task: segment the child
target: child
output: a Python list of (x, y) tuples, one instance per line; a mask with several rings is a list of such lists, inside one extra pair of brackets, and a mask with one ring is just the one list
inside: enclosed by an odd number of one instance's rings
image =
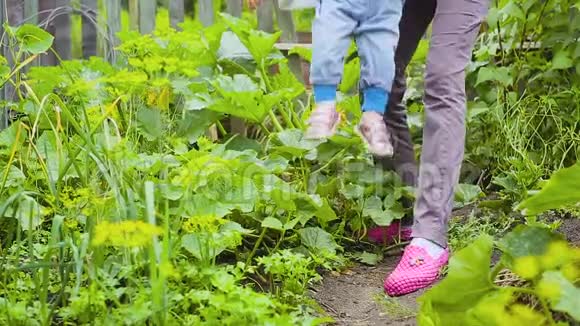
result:
[[(399, 35), (398, 26), (402, 12), (403, 0), (315, 0), (316, 14), (313, 24), (313, 43), (312, 66), (310, 71), (316, 105), (310, 117), (306, 137), (313, 139), (327, 138), (334, 134), (340, 121), (340, 116), (336, 109), (336, 95), (337, 87), (342, 77), (344, 58), (353, 37), (356, 42), (361, 63), (361, 77), (360, 84), (363, 95), (362, 114), (359, 130), (371, 153), (378, 156), (391, 156), (393, 152), (390, 136), (383, 118), (386, 108), (395, 72), (394, 54)], [(251, 5), (257, 5), (261, 0), (249, 0)]]

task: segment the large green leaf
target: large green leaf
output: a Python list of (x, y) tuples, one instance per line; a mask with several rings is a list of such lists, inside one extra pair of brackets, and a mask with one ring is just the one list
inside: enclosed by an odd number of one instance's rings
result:
[(546, 228), (537, 226), (518, 225), (515, 229), (506, 235), (499, 241), (498, 245), (502, 251), (506, 254), (509, 259), (515, 259), (528, 256), (540, 256), (544, 254), (548, 248), (549, 245), (554, 241), (563, 239), (562, 237)]
[(187, 139), (189, 143), (195, 143), (200, 136), (204, 135), (204, 134), (208, 128), (223, 116), (221, 113), (213, 111), (207, 110), (196, 110), (184, 112), (183, 118), (177, 122), (177, 128), (176, 132), (178, 136)]
[(317, 152), (316, 151), (317, 146), (320, 144), (320, 141), (305, 139), (302, 131), (298, 129), (287, 129), (283, 131), (276, 134), (276, 137), (280, 145), (274, 146), (273, 148), (274, 152), (281, 154), (290, 154), (294, 158), (302, 157), (311, 158), (315, 158)]
[(535, 215), (551, 209), (557, 209), (580, 204), (580, 163), (571, 167), (560, 170), (554, 173), (550, 179), (542, 188), (540, 192), (521, 203), (518, 207), (524, 215)]
[(393, 209), (383, 209), (383, 202), (378, 196), (373, 196), (368, 198), (365, 202), (363, 209), (363, 215), (371, 218), (376, 225), (383, 226), (387, 226), (391, 224), (393, 220), (402, 218), (405, 212)]
[(199, 99), (194, 103), (194, 107), (200, 107), (204, 104), (211, 110), (224, 113), (254, 122), (261, 123), (275, 104), (279, 101), (276, 94), (263, 94), (263, 91), (246, 75), (234, 75), (233, 77), (221, 75), (212, 83), (222, 98), (209, 103), (199, 103)]
[(450, 259), (448, 276), (418, 299), (420, 306), (420, 325), (466, 325), (467, 312), (495, 288), (490, 279), (490, 261), (493, 245), (493, 238), (487, 235), (482, 235), (470, 245), (457, 253)]
[(512, 289), (504, 288), (490, 293), (483, 298), (478, 304), (469, 311), (465, 325), (478, 326), (492, 326), (515, 325), (544, 325), (546, 321), (546, 316), (534, 310), (530, 307), (520, 304), (513, 304), (516, 298)]
[(64, 151), (57, 152), (57, 139), (55, 133), (52, 131), (46, 131), (36, 140), (36, 146), (38, 149), (39, 155), (44, 159), (47, 169), (48, 176), (46, 176), (51, 182), (55, 182), (59, 176), (60, 163), (66, 159)]
[(24, 24), (16, 29), (15, 35), (19, 43), (21, 49), (25, 51), (29, 52), (33, 54), (39, 54), (47, 51), (51, 47), (54, 37), (49, 33), (38, 27), (34, 25), (28, 24)]
[(560, 271), (549, 271), (544, 273), (542, 280), (543, 286), (549, 287), (551, 289), (549, 292), (554, 294), (549, 299), (553, 310), (567, 313), (576, 320), (580, 322), (580, 288), (576, 287), (567, 279), (564, 276)]
[(511, 75), (510, 68), (506, 67), (498, 67), (500, 68), (492, 67), (481, 67), (478, 73), (477, 80), (475, 86), (476, 86), (484, 82), (491, 81), (497, 82), (502, 85), (509, 86), (513, 83), (513, 79)]
[(267, 217), (262, 221), (261, 226), (264, 228), (268, 228), (277, 230), (281, 231), (284, 230), (284, 226), (281, 221), (273, 217)]
[(455, 200), (457, 206), (465, 206), (474, 202), (483, 195), (483, 193), (478, 185), (464, 184), (459, 184), (455, 189)]
[[(34, 198), (27, 195), (22, 195), (18, 203), (18, 207), (16, 213), (13, 217), (15, 217), (20, 223), (21, 228), (25, 231), (37, 228), (42, 222), (41, 207), (38, 203)], [(6, 215), (12, 215), (11, 213)]]
[(239, 19), (227, 14), (222, 13), (221, 15), (224, 19), (228, 27), (234, 32), (241, 42), (249, 51), (256, 62), (260, 64), (264, 62), (275, 50), (274, 46), (281, 34), (281, 32), (279, 32), (272, 34), (257, 30), (255, 30), (251, 24), (245, 20)]
[(163, 135), (163, 125), (162, 116), (160, 111), (144, 107), (137, 111), (136, 115), (136, 119), (138, 123), (139, 130), (144, 137), (149, 141), (153, 141), (159, 138)]
[(564, 50), (557, 51), (552, 60), (552, 69), (557, 69), (555, 70), (564, 69), (568, 69), (572, 67), (573, 67), (574, 63), (570, 55), (569, 51), (565, 50)]
[(308, 227), (299, 230), (298, 232), (302, 240), (302, 244), (314, 252), (325, 251), (333, 252), (333, 253), (337, 250), (338, 246), (335, 242), (331, 234), (318, 227)]
[(329, 222), (338, 219), (337, 215), (329, 204), (327, 199), (323, 199), (323, 203), (321, 207), (317, 210), (315, 214), (318, 220), (322, 225), (327, 225), (325, 224)]

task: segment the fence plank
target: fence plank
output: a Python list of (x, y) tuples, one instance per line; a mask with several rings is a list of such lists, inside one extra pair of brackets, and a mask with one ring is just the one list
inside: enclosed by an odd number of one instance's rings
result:
[[(54, 22), (52, 18), (54, 10), (56, 6), (56, 0), (39, 0), (39, 13), (38, 20), (42, 27), (54, 36), (55, 34), (54, 26)], [(41, 65), (49, 66), (56, 65), (57, 60), (55, 55), (50, 49), (46, 54), (42, 55), (40, 59)], [(54, 49), (54, 42), (53, 47)]]
[(274, 31), (274, 26), (273, 13), (274, 9), (272, 1), (262, 1), (260, 5), (259, 5), (257, 9), (258, 23), (258, 28), (263, 31), (271, 33)]
[[(274, 10), (276, 14), (278, 25), (282, 32), (281, 39), (283, 42), (292, 43), (297, 43), (298, 40), (292, 15), (292, 12), (287, 10), (281, 10), (279, 6), (279, 0), (274, 0)], [(302, 59), (297, 55), (289, 55), (288, 58), (289, 67), (298, 80), (304, 83), (304, 78), (302, 70)]]
[[(213, 0), (198, 0), (198, 14), (199, 19), (204, 26), (209, 26), (213, 24), (215, 19), (214, 15), (213, 6)], [(206, 136), (207, 136), (214, 140), (218, 139), (217, 127), (213, 124), (206, 132)]]
[(178, 28), (178, 24), (184, 21), (185, 14), (184, 13), (185, 11), (184, 0), (170, 0), (169, 6), (170, 16), (170, 22), (172, 27), (177, 29)]
[[(24, 4), (22, 0), (6, 0), (5, 3), (7, 16), (5, 21), (11, 26), (17, 26), (23, 23), (24, 19)], [(4, 94), (4, 99), (8, 101), (14, 101), (17, 97), (15, 88), (11, 82), (7, 82), (2, 89), (5, 93)], [(14, 59), (10, 50), (6, 49), (4, 54), (9, 66), (11, 67), (15, 65)], [(3, 120), (7, 123), (10, 113), (9, 111), (6, 111)], [(2, 13), (4, 16), (4, 11)]]
[(227, 13), (235, 17), (241, 17), (242, 13), (243, 5), (243, 0), (227, 0), (227, 5), (226, 9)]
[[(62, 8), (54, 17), (54, 46), (55, 50), (62, 60), (68, 60), (72, 58), (71, 51), (71, 19), (70, 14), (62, 12), (67, 10)], [(70, 0), (56, 0), (56, 9), (61, 7), (66, 8), (70, 7)]]
[(157, 5), (156, 0), (141, 0), (139, 6), (139, 24), (140, 28), (139, 29), (142, 34), (147, 34), (152, 33), (155, 28), (156, 12), (156, 7)]
[(83, 58), (87, 59), (92, 56), (97, 56), (97, 30), (95, 25), (97, 17), (97, 10), (98, 0), (82, 0), (82, 9), (83, 13), (82, 20), (82, 48)]
[[(5, 16), (6, 10), (4, 1), (0, 1), (0, 35), (4, 35), (4, 28)], [(8, 125), (8, 111), (5, 105), (0, 113), (0, 130), (5, 129)], [(4, 43), (6, 40), (4, 39), (0, 46), (0, 55), (5, 56), (6, 51), (6, 47)], [(5, 93), (5, 88), (0, 88), (0, 101), (2, 101), (6, 98)]]
[(214, 14), (213, 4), (213, 0), (198, 0), (198, 7), (199, 19), (203, 25), (204, 26), (209, 26), (213, 24), (215, 19)]
[[(245, 136), (247, 135), (247, 128), (245, 123), (243, 119), (238, 118), (234, 117), (230, 117), (230, 133), (237, 134)], [(235, 17), (241, 17), (242, 14), (243, 0), (227, 0), (226, 6), (227, 13)]]
[(274, 0), (274, 11), (275, 11), (279, 27), (282, 32), (281, 39), (282, 41), (290, 43), (297, 43), (297, 36), (293, 19), (291, 11), (285, 10), (281, 10), (279, 6), (279, 0)]
[(110, 60), (114, 58), (114, 48), (119, 45), (119, 40), (117, 34), (121, 29), (121, 16), (120, 16), (122, 8), (121, 5), (121, 0), (106, 0), (106, 11), (107, 19), (108, 35), (110, 44), (112, 49), (110, 50), (111, 54)]
[(36, 24), (38, 23), (38, 19), (39, 1), (37, 0), (24, 0), (24, 17), (26, 22), (32, 24)]
[(128, 6), (129, 6), (130, 27), (130, 31), (131, 30), (139, 31), (139, 0), (129, 0)]

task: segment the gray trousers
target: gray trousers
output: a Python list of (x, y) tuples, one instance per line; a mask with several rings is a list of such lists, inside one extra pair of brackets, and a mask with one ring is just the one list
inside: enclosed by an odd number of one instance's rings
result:
[[(385, 120), (392, 134), (395, 154), (391, 161), (385, 162), (397, 171), (407, 185), (417, 186), (417, 194), (414, 210), (413, 236), (429, 239), (445, 247), (447, 243), (448, 223), (453, 205), (454, 189), (457, 183), (464, 154), (466, 102), (465, 87), (465, 69), (470, 60), (473, 47), (481, 24), (488, 11), (490, 0), (406, 0), (400, 24), (400, 36), (395, 56), (396, 72)], [(406, 115), (406, 107), (401, 103), (406, 89), (405, 71), (428, 25), (433, 22), (425, 79), (425, 120), (420, 167), (418, 169)]]

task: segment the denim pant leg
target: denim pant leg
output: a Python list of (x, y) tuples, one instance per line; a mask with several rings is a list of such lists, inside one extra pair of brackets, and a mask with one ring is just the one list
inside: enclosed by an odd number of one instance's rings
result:
[(310, 81), (314, 86), (321, 85), (331, 87), (336, 87), (340, 83), (342, 76), (344, 64), (344, 59), (351, 42), (351, 36), (357, 23), (344, 1), (332, 0), (321, 0), (316, 7), (316, 16), (313, 23), (312, 30), (313, 40), (312, 63), (310, 74)]
[[(379, 89), (388, 94), (391, 90), (395, 73), (395, 60), (394, 62), (395, 51), (399, 37), (399, 22), (401, 18), (403, 6), (403, 0), (383, 0), (381, 1), (363, 1), (366, 5), (365, 12), (361, 18), (359, 24), (355, 30), (355, 37), (361, 61), (361, 74), (360, 87), (363, 92), (373, 89)], [(370, 108), (381, 113), (384, 112), (384, 105), (379, 108)]]

